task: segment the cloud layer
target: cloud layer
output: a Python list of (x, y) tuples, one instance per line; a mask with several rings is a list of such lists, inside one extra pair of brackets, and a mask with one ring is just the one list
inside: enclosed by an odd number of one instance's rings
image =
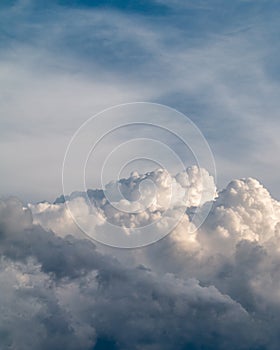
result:
[[(165, 183), (164, 192), (158, 190), (157, 195), (165, 193), (174, 183), (188, 189), (188, 197), (182, 197), (180, 191), (176, 192), (178, 197), (185, 201), (187, 208), (186, 213), (178, 226), (164, 239), (148, 247), (135, 250), (119, 250), (102, 246), (80, 236), (65, 208), (65, 203), (42, 203), (26, 208), (16, 197), (0, 201), (0, 235), (1, 245), (0, 284), (1, 312), (0, 317), (1, 349), (105, 349), (237, 349), (278, 349), (280, 312), (279, 287), (279, 263), (280, 203), (273, 199), (265, 188), (255, 179), (234, 180), (216, 197), (216, 192), (207, 173), (199, 180), (194, 167), (168, 181), (159, 170), (149, 174), (161, 189)], [(212, 188), (212, 205), (208, 217), (197, 231), (189, 233), (195, 223), (192, 219), (194, 205), (198, 205), (199, 213), (209, 207), (209, 202), (201, 201), (201, 194), (206, 191), (209, 199), (209, 188)], [(96, 190), (88, 192), (96, 209), (95, 226), (102, 226), (108, 213), (103, 193)], [(131, 203), (137, 181), (148, 176), (135, 174), (122, 182), (127, 200)], [(80, 215), (86, 216), (88, 205), (83, 193), (65, 199), (74, 204)], [(155, 208), (154, 201), (150, 207), (162, 213), (162, 196), (159, 201), (161, 209)], [(174, 210), (178, 202), (174, 202), (167, 210)], [(124, 220), (120, 215), (113, 220)], [(134, 218), (134, 225), (140, 223)]]

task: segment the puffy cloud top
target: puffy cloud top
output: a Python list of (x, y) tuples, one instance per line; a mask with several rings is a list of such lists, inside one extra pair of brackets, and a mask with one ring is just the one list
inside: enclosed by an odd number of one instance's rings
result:
[(247, 179), (235, 180), (229, 183), (226, 189), (220, 192), (218, 197), (214, 204), (205, 226), (205, 233), (200, 235), (206, 239), (208, 246), (212, 245), (212, 249), (228, 250), (232, 251), (234, 245), (238, 242), (244, 240), (265, 244), (268, 240), (276, 235), (279, 226), (280, 212), (280, 207), (279, 202), (273, 199), (265, 188), (255, 179), (249, 178)]
[[(132, 173), (129, 178), (110, 183), (106, 186), (104, 191), (100, 190), (88, 190), (86, 193), (82, 192), (75, 192), (66, 198), (60, 197), (52, 204), (45, 202), (34, 205), (30, 204), (29, 206), (33, 213), (35, 222), (39, 224), (46, 229), (53, 229), (57, 234), (64, 235), (77, 232), (77, 227), (73, 222), (73, 217), (77, 219), (84, 227), (92, 231), (108, 222), (112, 224), (123, 228), (124, 236), (128, 233), (129, 228), (145, 227), (151, 223), (159, 221), (163, 217), (171, 218), (191, 207), (200, 207), (205, 203), (214, 199), (216, 195), (216, 189), (213, 177), (209, 175), (206, 170), (194, 166), (175, 176), (171, 176), (166, 170), (161, 169), (141, 175), (136, 172)], [(73, 216), (69, 215), (69, 211), (63, 204), (65, 200)]]

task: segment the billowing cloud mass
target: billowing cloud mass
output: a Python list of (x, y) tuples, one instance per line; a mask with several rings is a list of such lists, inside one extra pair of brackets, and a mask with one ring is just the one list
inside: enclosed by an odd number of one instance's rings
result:
[[(134, 173), (130, 177), (108, 185), (107, 189), (119, 189), (124, 198), (119, 197), (120, 192), (110, 191), (115, 194), (113, 206), (101, 190), (89, 190), (86, 194), (77, 192), (67, 197), (58, 198), (54, 204), (44, 202), (26, 207), (16, 197), (0, 201), (0, 250), (1, 254), (0, 277), (0, 292), (1, 308), (0, 319), (1, 349), (122, 349), (126, 350), (249, 349), (279, 349), (280, 299), (280, 205), (258, 181), (251, 178), (232, 181), (225, 189), (217, 193), (212, 177), (205, 171), (193, 167), (173, 177), (161, 170), (142, 175)], [(102, 228), (107, 220), (124, 230), (148, 222), (168, 212), (173, 215), (179, 207), (186, 207), (185, 215), (173, 231), (163, 239), (150, 246), (133, 250), (123, 250), (105, 247), (86, 238), (76, 227), (64, 201), (93, 229)], [(193, 220), (194, 210), (202, 215), (210, 209), (209, 215), (197, 230), (192, 230), (197, 223)], [(148, 179), (155, 184), (151, 189), (140, 185)], [(87, 215), (94, 208), (93, 215)]]
[[(172, 177), (166, 170), (158, 169), (143, 175), (133, 172), (129, 178), (109, 183), (104, 190), (89, 190), (85, 193), (81, 192), (75, 192), (68, 197), (60, 196), (53, 204), (46, 202), (29, 206), (34, 216), (34, 222), (40, 225), (46, 229), (50, 229), (62, 236), (79, 232), (75, 222), (80, 224), (92, 237), (96, 238), (96, 230), (103, 226), (108, 236), (110, 227), (106, 225), (107, 221), (112, 225), (123, 228), (124, 235), (128, 235), (131, 229), (144, 227), (153, 223), (159, 223), (154, 229), (160, 230), (160, 224), (185, 212), (187, 208), (198, 207), (216, 197), (216, 189), (213, 178), (203, 169), (194, 166)], [(117, 233), (113, 230), (110, 234), (113, 236)]]

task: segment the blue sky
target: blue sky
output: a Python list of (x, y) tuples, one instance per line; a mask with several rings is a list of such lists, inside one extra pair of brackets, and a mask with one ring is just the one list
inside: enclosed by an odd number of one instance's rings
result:
[(195, 122), (207, 139), (215, 156), (219, 188), (225, 186), (230, 179), (250, 176), (258, 178), (279, 199), (278, 175), (280, 168), (277, 155), (280, 146), (279, 99), (279, 26), (278, 13), (280, 5), (278, 1), (170, 1), (166, 0), (150, 1), (23, 1), (5, 1), (1, 3), (0, 57), (1, 121), (1, 146), (2, 178), (0, 191), (2, 195), (16, 194), (26, 200), (54, 199), (61, 191), (61, 166), (66, 146), (71, 136), (82, 122), (98, 111), (116, 104), (137, 101), (147, 101), (165, 104), (177, 109)]

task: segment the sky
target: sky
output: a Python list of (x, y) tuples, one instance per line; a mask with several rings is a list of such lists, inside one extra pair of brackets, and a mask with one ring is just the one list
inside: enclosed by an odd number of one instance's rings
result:
[(277, 1), (100, 1), (1, 1), (1, 52), (0, 56), (1, 76), (1, 146), (2, 178), (0, 191), (3, 196), (17, 195), (25, 201), (53, 200), (62, 193), (61, 176), (62, 163), (66, 148), (72, 136), (82, 123), (98, 112), (115, 105), (137, 101), (160, 103), (176, 109), (192, 120), (202, 132), (210, 146), (215, 157), (218, 187), (222, 188), (233, 178), (256, 177), (279, 199), (280, 193), (278, 182), (279, 165), (275, 158), (279, 144), (279, 125), (278, 121), (279, 99), (278, 35), (279, 29), (278, 13), (279, 5)]
[(0, 154), (1, 168), (0, 203), (0, 350), (279, 350), (280, 330), (280, 245), (279, 128), (279, 18), (280, 2), (272, 0), (194, 1), (184, 0), (95, 1), (61, 0), (5, 0), (0, 2)]

